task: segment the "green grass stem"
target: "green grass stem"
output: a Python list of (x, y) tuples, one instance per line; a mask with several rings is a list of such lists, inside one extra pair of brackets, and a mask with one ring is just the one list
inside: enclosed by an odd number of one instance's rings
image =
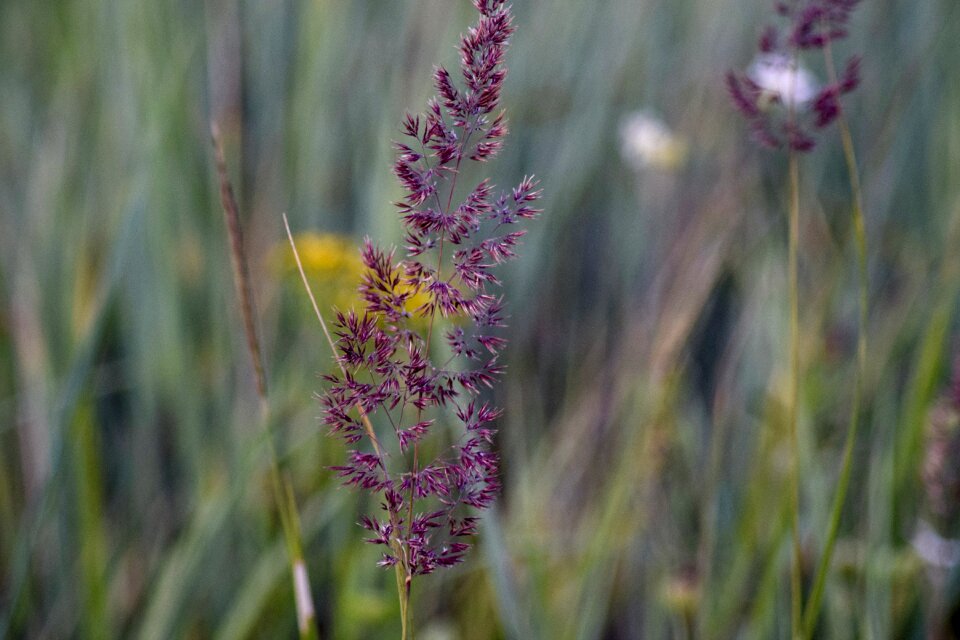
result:
[(280, 517), (282, 529), (288, 548), (297, 615), (298, 629), (301, 640), (319, 640), (308, 574), (303, 557), (303, 548), (296, 504), (290, 484), (282, 479), (271, 427), (266, 379), (253, 311), (253, 298), (239, 218), (238, 208), (227, 173), (225, 160), (218, 128), (214, 122), (211, 128), (220, 187), (221, 198), (228, 234), (235, 286), (256, 382), (261, 411), (261, 421), (267, 443), (269, 458), (271, 487)]
[(99, 442), (92, 403), (87, 399), (79, 405), (72, 428), (76, 498), (79, 523), (79, 564), (81, 592), (82, 637), (91, 640), (105, 639), (112, 636), (108, 614), (106, 580), (107, 573), (106, 560), (109, 547), (108, 539), (104, 526), (103, 489), (102, 485)]
[(789, 156), (789, 174), (790, 190), (788, 259), (790, 374), (787, 409), (789, 434), (791, 445), (790, 486), (790, 503), (792, 538), (791, 587), (791, 638), (798, 638), (801, 634), (802, 591), (802, 551), (800, 537), (799, 440), (798, 436), (799, 388), (801, 370), (799, 355), (799, 309), (798, 256), (799, 234), (799, 171), (797, 153), (791, 149)]
[[(860, 411), (867, 360), (867, 325), (869, 288), (866, 235), (862, 193), (855, 150), (847, 121), (841, 108), (838, 118), (838, 123), (853, 201), (852, 216), (857, 266), (858, 304), (858, 332), (854, 389), (848, 429), (843, 449), (841, 468), (836, 491), (831, 508), (826, 541), (815, 576), (803, 620), (804, 639), (812, 637), (821, 605), (824, 588), (839, 530), (840, 521), (848, 489), (853, 463), (853, 451), (860, 421)], [(836, 72), (829, 42), (824, 50), (829, 81), (836, 83)]]

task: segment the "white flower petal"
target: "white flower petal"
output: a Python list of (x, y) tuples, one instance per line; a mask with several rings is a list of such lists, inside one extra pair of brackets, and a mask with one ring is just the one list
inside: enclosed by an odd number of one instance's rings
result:
[(810, 101), (818, 93), (818, 82), (814, 75), (808, 70), (802, 66), (796, 65), (788, 58), (781, 54), (763, 54), (754, 60), (747, 72), (748, 77), (763, 90), (777, 96), (785, 106), (797, 107)]

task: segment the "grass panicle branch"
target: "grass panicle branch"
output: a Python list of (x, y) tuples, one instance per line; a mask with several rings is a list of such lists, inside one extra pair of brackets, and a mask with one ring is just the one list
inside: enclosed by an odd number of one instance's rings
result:
[[(499, 358), (507, 342), (503, 335), (503, 299), (493, 291), (500, 285), (495, 268), (515, 257), (525, 230), (512, 230), (541, 213), (533, 204), (541, 197), (537, 181), (527, 176), (515, 188), (498, 193), (488, 179), (479, 180), (458, 203), (458, 189), (469, 162), (478, 165), (497, 156), (508, 129), (499, 98), (506, 73), (505, 54), (514, 28), (511, 8), (501, 0), (473, 0), (478, 20), (459, 40), (461, 83), (442, 66), (434, 68), (435, 95), (421, 115), (406, 115), (400, 127), (405, 140), (395, 143), (394, 173), (406, 193), (396, 205), (404, 229), (405, 257), (400, 259), (367, 239), (360, 254), (365, 270), (360, 286), (363, 309), (337, 310), (333, 333), (323, 329), (335, 351), (339, 372), (325, 377), (330, 386), (322, 396), (325, 424), (350, 447), (345, 464), (333, 467), (343, 483), (377, 495), (385, 517), (363, 516), (361, 526), (371, 534), (368, 542), (386, 547), (379, 565), (395, 568), (403, 639), (413, 638), (413, 579), (463, 562), (479, 520), (470, 512), (490, 507), (499, 490), (499, 458), (493, 450), (494, 424), (502, 412), (479, 399), (505, 372)], [(460, 434), (441, 446), (428, 436), (437, 425), (458, 425)], [(449, 357), (440, 365), (431, 359), (441, 326)], [(393, 431), (387, 448), (381, 433)]]

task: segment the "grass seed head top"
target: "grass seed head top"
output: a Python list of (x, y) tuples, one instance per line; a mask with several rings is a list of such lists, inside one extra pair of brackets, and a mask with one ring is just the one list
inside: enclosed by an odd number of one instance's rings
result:
[(849, 19), (859, 0), (799, 0), (794, 2), (780, 2), (775, 6), (782, 25), (767, 27), (758, 41), (758, 57), (745, 73), (727, 72), (726, 83), (733, 103), (748, 121), (757, 141), (767, 147), (775, 149), (787, 148), (802, 152), (812, 151), (816, 143), (813, 133), (828, 126), (840, 113), (840, 97), (853, 91), (859, 84), (859, 56), (850, 57), (836, 80), (818, 87), (814, 77), (801, 63), (800, 55), (803, 51), (828, 48), (833, 41), (846, 37)]
[[(342, 375), (329, 376), (330, 388), (323, 398), (325, 423), (352, 447), (346, 464), (335, 468), (343, 482), (380, 495), (380, 516), (365, 516), (360, 524), (372, 534), (368, 542), (386, 547), (380, 565), (401, 567), (408, 579), (461, 562), (469, 546), (464, 539), (476, 533), (476, 518), (470, 511), (489, 507), (499, 490), (498, 457), (491, 449), (499, 411), (477, 397), (482, 388), (492, 386), (505, 370), (498, 358), (507, 341), (496, 333), (503, 324), (502, 298), (493, 292), (500, 285), (494, 267), (514, 257), (523, 232), (516, 225), (539, 214), (534, 204), (541, 195), (535, 180), (526, 177), (514, 188), (498, 194), (488, 179), (481, 180), (456, 200), (457, 183), (466, 161), (483, 162), (495, 157), (507, 132), (503, 110), (499, 110), (500, 94), (506, 71), (502, 61), (513, 29), (511, 8), (499, 0), (474, 0), (480, 19), (461, 39), (459, 50), (463, 83), (459, 88), (446, 68), (436, 67), (434, 78), (437, 95), (429, 101), (424, 115), (406, 115), (401, 128), (407, 140), (395, 143), (396, 157), (393, 170), (406, 194), (397, 206), (404, 228), (406, 256), (403, 260), (367, 240), (361, 254), (366, 270), (360, 288), (365, 310), (339, 314), (335, 324)], [(452, 420), (459, 426), (446, 430), (448, 446), (436, 446), (437, 454), (427, 461), (419, 446), (434, 428)], [(443, 336), (449, 349), (442, 365), (432, 362), (430, 348), (438, 315), (447, 320)], [(375, 422), (379, 431), (392, 431), (394, 437), (383, 443), (368, 426)]]

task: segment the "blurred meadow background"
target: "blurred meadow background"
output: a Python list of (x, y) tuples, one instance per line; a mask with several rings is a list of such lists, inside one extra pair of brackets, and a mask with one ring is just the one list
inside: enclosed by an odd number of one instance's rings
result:
[[(475, 18), (467, 0), (4, 0), (0, 5), (0, 638), (292, 638), (297, 632), (289, 565), (268, 480), (269, 458), (234, 291), (209, 131), (210, 120), (219, 122), (245, 229), (279, 462), (295, 487), (320, 636), (339, 640), (399, 637), (395, 583), (356, 523), (370, 505), (361, 494), (340, 488), (327, 467), (343, 460), (343, 446), (322, 433), (315, 395), (333, 362), (285, 245), (281, 214), (287, 211), (322, 309), (350, 303), (358, 272), (355, 248), (366, 234), (384, 243), (400, 242), (391, 147), (404, 111), (419, 112), (432, 91), (432, 64), (456, 67), (456, 38)], [(766, 0), (519, 0), (504, 97), (512, 132), (489, 172), (501, 187), (533, 172), (543, 181), (545, 213), (525, 239), (521, 259), (503, 271), (509, 317), (508, 374), (491, 398), (507, 410), (499, 425), (504, 491), (466, 564), (418, 581), (414, 602), (418, 639), (787, 638), (790, 606), (789, 444), (783, 407), (787, 391), (786, 160), (756, 147), (725, 93), (723, 73), (748, 64), (770, 8)], [(817, 638), (950, 638), (960, 627), (960, 456), (953, 370), (960, 348), (960, 6), (953, 0), (865, 0), (838, 55), (863, 54), (863, 86), (845, 101), (863, 177), (870, 272), (869, 359), (851, 482)], [(822, 552), (852, 397), (857, 307), (849, 186), (835, 129), (801, 162), (801, 531), (807, 584)]]

